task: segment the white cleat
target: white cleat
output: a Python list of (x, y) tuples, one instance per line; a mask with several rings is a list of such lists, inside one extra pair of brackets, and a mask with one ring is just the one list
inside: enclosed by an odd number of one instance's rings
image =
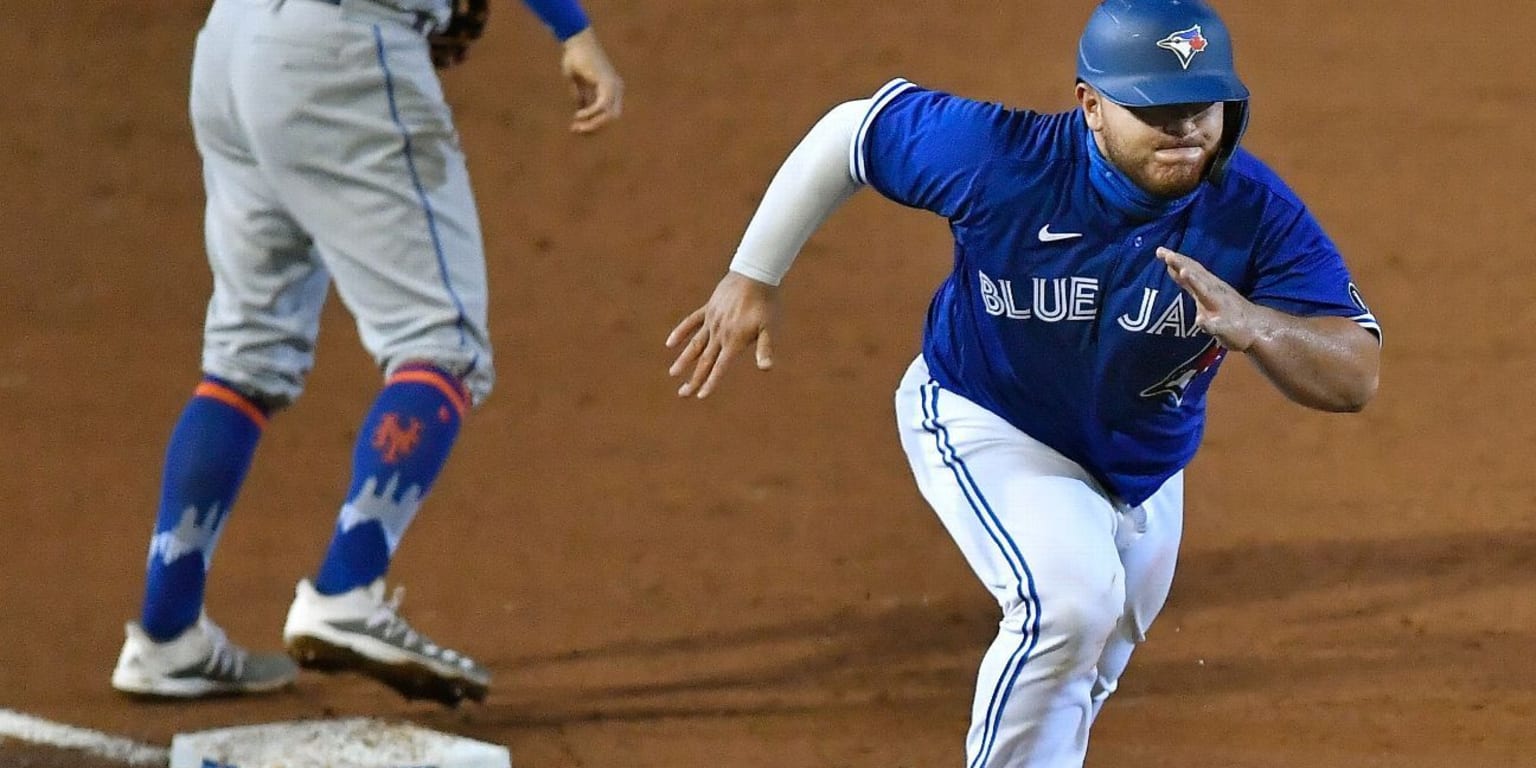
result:
[(398, 587), (387, 601), (382, 577), (371, 584), (333, 597), (319, 594), (308, 580), (300, 581), (282, 633), (288, 653), (301, 667), (326, 672), (354, 671), (365, 674), (390, 687), (408, 699), (431, 699), (451, 707), (466, 698), (481, 703), (489, 690), (490, 672), (469, 657), (441, 646), (414, 630), (398, 613), (403, 590)]
[(171, 641), (157, 642), (150, 638), (135, 621), (126, 624), (126, 639), (111, 678), (112, 687), (132, 695), (161, 698), (193, 698), (271, 692), (291, 685), (297, 676), (297, 666), (282, 653), (251, 653), (229, 641), (225, 633), (204, 614), (196, 623)]

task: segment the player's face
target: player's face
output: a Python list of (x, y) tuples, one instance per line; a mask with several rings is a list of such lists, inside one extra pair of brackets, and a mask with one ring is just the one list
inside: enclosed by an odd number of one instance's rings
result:
[(1078, 84), (1078, 98), (1100, 149), (1112, 163), (1146, 191), (1165, 197), (1178, 197), (1195, 189), (1214, 160), (1224, 129), (1224, 106), (1222, 102), (1212, 102), (1129, 108), (1108, 101), (1086, 84)]

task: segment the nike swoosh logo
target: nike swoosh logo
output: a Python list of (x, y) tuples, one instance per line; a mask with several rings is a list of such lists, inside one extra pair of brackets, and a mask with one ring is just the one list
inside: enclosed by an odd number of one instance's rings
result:
[(1053, 242), (1082, 237), (1084, 233), (1064, 232), (1051, 232), (1049, 224), (1042, 226), (1038, 233), (1038, 239), (1042, 242)]

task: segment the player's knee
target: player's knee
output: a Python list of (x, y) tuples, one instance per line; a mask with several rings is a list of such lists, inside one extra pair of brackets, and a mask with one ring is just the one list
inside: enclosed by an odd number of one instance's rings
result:
[(400, 368), (410, 365), (427, 365), (451, 375), (462, 385), (471, 406), (479, 405), (490, 393), (494, 380), (493, 354), (490, 342), (484, 330), (483, 322), (465, 322), (462, 317), (455, 319), (445, 315), (410, 332), (386, 334), (378, 329), (363, 332), (365, 343), (387, 378)]
[(288, 408), (294, 401), (298, 393), (291, 394), (263, 392), (253, 390), (246, 396), (265, 413), (270, 416)]
[(1003, 622), (1003, 628), (1022, 633), (1037, 633), (1041, 639), (1042, 652), (1050, 653), (1062, 666), (1076, 668), (1095, 664), (1124, 611), (1124, 594), (1122, 589), (1111, 589), (1097, 594), (1058, 595), (1047, 601), (1029, 600), (1007, 607)]
[(202, 363), (203, 374), (217, 379), (246, 399), (268, 413), (275, 413), (293, 404), (303, 392), (311, 360), (302, 357), (291, 359), (281, 355), (238, 353), (204, 347)]
[(299, 393), (298, 391), (286, 392), (280, 392), (264, 391), (258, 388), (237, 386), (236, 390), (248, 401), (255, 406), (264, 414), (268, 416), (274, 415), (292, 405)]
[(1044, 620), (1053, 624), (1057, 632), (1066, 638), (1073, 654), (1089, 662), (1096, 661), (1117, 623), (1123, 604), (1123, 598), (1116, 600), (1107, 597), (1098, 599), (1086, 599), (1070, 601), (1064, 606), (1045, 613)]
[(236, 375), (212, 369), (204, 371), (205, 383), (211, 382), (237, 396), (266, 416), (270, 416), (290, 406), (302, 392), (302, 378), (280, 376), (275, 374), (266, 376), (250, 374), (244, 371)]

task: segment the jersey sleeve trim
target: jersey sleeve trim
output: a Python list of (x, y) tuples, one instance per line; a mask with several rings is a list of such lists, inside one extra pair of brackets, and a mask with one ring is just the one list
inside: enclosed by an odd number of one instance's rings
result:
[(853, 179), (863, 186), (869, 183), (866, 173), (867, 169), (867, 161), (865, 153), (865, 142), (868, 130), (876, 116), (901, 93), (917, 86), (903, 78), (894, 78), (881, 87), (870, 100), (871, 104), (854, 136), (850, 149), (849, 168)]
[(1383, 344), (1383, 334), (1380, 325), (1372, 313), (1366, 313), (1350, 317), (1351, 320), (1373, 334), (1376, 338), (1379, 344)]

